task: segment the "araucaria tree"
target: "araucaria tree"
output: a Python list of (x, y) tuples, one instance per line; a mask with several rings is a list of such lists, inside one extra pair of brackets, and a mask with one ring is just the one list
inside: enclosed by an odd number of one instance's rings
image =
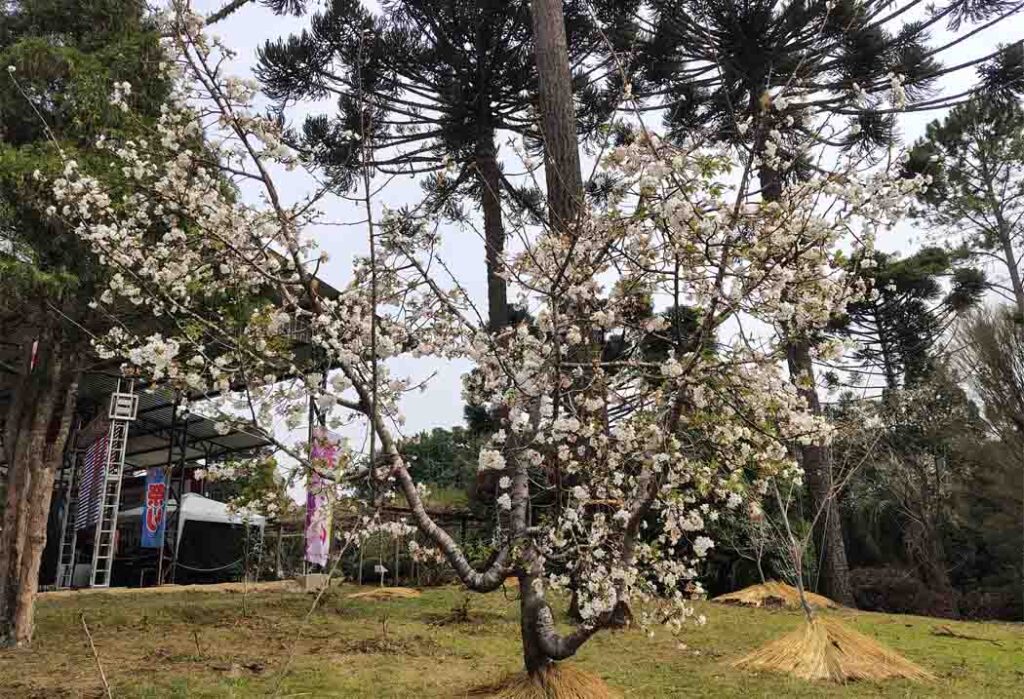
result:
[[(6, 466), (6, 491), (0, 535), (0, 646), (27, 643), (32, 637), (34, 603), (55, 475), (71, 428), (79, 373), (95, 359), (90, 334), (108, 329), (111, 319), (89, 306), (90, 299), (102, 291), (107, 273), (52, 200), (51, 181), (90, 172), (107, 188), (116, 188), (125, 178), (121, 170), (111, 168), (112, 155), (95, 147), (95, 136), (102, 130), (126, 139), (150, 123), (166, 93), (166, 83), (154, 76), (161, 54), (155, 25), (147, 22), (143, 3), (132, 0), (97, 0), (77, 3), (60, 0), (18, 0), (0, 5), (0, 336), (4, 338), (5, 361), (0, 361), (0, 383), (11, 392), (3, 413), (1, 462)], [(126, 83), (134, 80), (131, 94)]]
[[(275, 416), (306, 413), (311, 398), (332, 418), (355, 414), (366, 420), (380, 449), (369, 462), (347, 458), (334, 479), (367, 482), (406, 498), (416, 526), (469, 590), (493, 591), (510, 575), (519, 578), (525, 669), (539, 681), (607, 624), (619, 604), (640, 601), (638, 621), (678, 625), (694, 614), (686, 599), (697, 590), (697, 568), (713, 543), (704, 524), (766, 486), (769, 478), (800, 478), (787, 445), (826, 440), (828, 431), (780, 370), (786, 343), (779, 332), (724, 332), (722, 328), (820, 328), (858, 292), (848, 281), (838, 243), (856, 232), (862, 240), (888, 225), (921, 183), (883, 173), (810, 176), (784, 185), (773, 201), (761, 201), (751, 186), (750, 159), (695, 137), (674, 146), (648, 135), (615, 149), (604, 162), (613, 183), (607, 205), (543, 227), (517, 229), (523, 248), (507, 260), (509, 286), (527, 299), (531, 320), (494, 333), (473, 319), (457, 268), (438, 259), (434, 235), (425, 224), (392, 214), (370, 225), (371, 255), (354, 260), (351, 281), (337, 296), (326, 297), (314, 277), (321, 260), (307, 227), (316, 215), (304, 202), (288, 204), (273, 179), (275, 160), (295, 161), (281, 145), (277, 124), (252, 111), (252, 89), (222, 74), (215, 45), (202, 36), (200, 19), (180, 9), (171, 26), (179, 87), (146, 147), (112, 138), (107, 145), (136, 183), (131, 194), (111, 200), (96, 179), (78, 171), (51, 184), (57, 218), (73, 228), (115, 271), (99, 303), (126, 297), (159, 315), (180, 320), (179, 332), (143, 335), (118, 327), (101, 339), (102, 351), (193, 390), (244, 385), (237, 406), (222, 416), (272, 435)], [(499, 476), (493, 502), (501, 515), (500, 542), (487, 568), (475, 570), (455, 540), (431, 519), (402, 455), (396, 426), (404, 383), (387, 361), (401, 355), (472, 359), (476, 367), (464, 386), (472, 402), (490, 407), (501, 427), (479, 454), (479, 466)], [(550, 594), (572, 583), (578, 593), (581, 624), (565, 636), (556, 629)], [(312, 344), (331, 370), (305, 363), (281, 334), (295, 320), (309, 327)], [(635, 314), (652, 299), (669, 307), (695, 308), (698, 342), (664, 314)], [(579, 351), (604, 333), (632, 339), (612, 359)], [(244, 205), (222, 183), (230, 175), (262, 188), (261, 205)], [(207, 126), (219, 134), (213, 154), (203, 159), (186, 144)], [(531, 511), (534, 499), (551, 496), (556, 472), (573, 481), (544, 512)], [(667, 357), (653, 361), (643, 349), (648, 340), (669, 345)]]
[[(525, 138), (532, 151), (541, 135), (536, 124), (537, 97), (530, 4), (523, 0), (387, 0), (378, 14), (357, 0), (336, 0), (310, 16), (309, 29), (262, 46), (257, 74), (266, 92), (282, 105), (302, 99), (332, 99), (338, 111), (309, 117), (289, 140), (331, 177), (336, 190), (353, 188), (364, 165), (387, 175), (419, 176), (428, 196), (422, 209), (433, 219), (472, 220), (463, 203), (469, 198), (481, 211), (488, 278), (488, 315), (493, 329), (504, 327), (510, 321), (503, 265), (506, 235), (505, 216), (537, 215), (544, 207), (531, 189), (518, 187), (504, 175), (500, 153), (501, 141), (515, 135)], [(565, 3), (572, 49), (570, 57), (581, 108), (578, 128), (591, 133), (616, 106), (604, 84), (619, 82), (591, 10), (596, 7), (604, 32), (613, 36), (627, 33), (636, 2), (574, 2)], [(296, 2), (273, 2), (279, 11), (296, 9)]]
[(838, 322), (838, 333), (855, 341), (856, 347), (848, 362), (841, 366), (854, 386), (872, 391), (882, 388), (892, 390), (911, 386), (929, 377), (936, 365), (947, 358), (948, 332), (955, 321), (979, 301), (989, 286), (985, 277), (978, 269), (958, 266), (962, 261), (942, 248), (926, 247), (905, 258), (879, 252), (868, 262), (857, 260), (855, 266), (869, 289), (864, 298), (850, 304)]

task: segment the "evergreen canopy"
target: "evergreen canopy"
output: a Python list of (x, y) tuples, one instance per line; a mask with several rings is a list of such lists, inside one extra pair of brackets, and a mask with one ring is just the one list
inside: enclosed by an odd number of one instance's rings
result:
[(97, 0), (85, 3), (62, 0), (25, 0), (7, 6), (0, 18), (0, 150), (0, 267), (3, 271), (1, 286), (10, 299), (60, 293), (89, 283), (99, 270), (82, 241), (64, 228), (58, 211), (47, 209), (46, 182), (60, 177), (69, 160), (115, 184), (122, 174), (110, 172), (109, 157), (94, 146), (97, 132), (137, 134), (141, 125), (127, 118), (110, 100), (115, 83), (132, 82), (132, 103), (138, 114), (155, 116), (168, 88), (157, 69), (162, 57), (155, 27), (144, 17), (144, 4), (135, 0)]
[(1021, 267), (1024, 257), (1024, 111), (1016, 100), (993, 96), (981, 96), (955, 108), (943, 120), (930, 123), (925, 136), (914, 145), (907, 166), (909, 173), (931, 175), (932, 183), (922, 197), (926, 206), (922, 213), (930, 222), (951, 232), (962, 253), (978, 261), (995, 261), (1006, 275), (992, 285), (996, 291), (1016, 303), (1018, 316), (1024, 317), (1024, 284)]
[[(847, 119), (852, 130), (833, 120), (834, 135), (809, 122), (790, 124), (795, 130), (835, 145), (879, 146), (891, 142), (896, 111), (939, 108), (962, 99), (963, 95), (933, 96), (936, 80), (945, 73), (980, 66), (985, 90), (1021, 91), (1024, 87), (1019, 42), (963, 64), (942, 66), (942, 54), (963, 39), (935, 46), (930, 32), (945, 25), (952, 31), (967, 23), (996, 22), (1019, 9), (1010, 0), (956, 0), (923, 13), (915, 0), (894, 3), (877, 0), (688, 0), (651, 0), (653, 17), (645, 26), (650, 36), (637, 55), (638, 92), (661, 97), (667, 109), (666, 124), (672, 134), (680, 137), (693, 127), (711, 124), (723, 140), (743, 142), (745, 136), (736, 127), (745, 117), (769, 112), (774, 126), (797, 114), (828, 113)], [(891, 109), (885, 103), (891, 93), (893, 75), (902, 78), (910, 104), (905, 108)], [(782, 92), (792, 102), (772, 108), (772, 98)]]
[(951, 324), (958, 316), (978, 303), (987, 288), (986, 278), (979, 270), (960, 266), (962, 260), (942, 248), (926, 247), (905, 258), (879, 252), (874, 253), (871, 265), (857, 264), (857, 271), (866, 283), (868, 291), (864, 299), (849, 306), (838, 332), (857, 341), (857, 351), (852, 355), (859, 371), (879, 371), (889, 389), (917, 384), (931, 374), (943, 349), (940, 345)]
[[(257, 74), (269, 95), (283, 103), (306, 99), (335, 99), (337, 112), (306, 118), (299, 143), (307, 155), (340, 178), (342, 186), (361, 161), (361, 139), (368, 138), (374, 153), (372, 165), (384, 173), (405, 174), (455, 172), (434, 188), (438, 194), (473, 194), (472, 168), (480, 149), (492, 148), (497, 133), (506, 131), (538, 139), (537, 96), (529, 6), (525, 0), (385, 0), (380, 15), (369, 12), (359, 0), (334, 0), (323, 10), (311, 15), (309, 27), (298, 34), (263, 45)], [(565, 12), (581, 133), (588, 134), (605, 121), (618, 93), (603, 83), (621, 80), (610, 67), (604, 36), (618, 44), (629, 39), (637, 2), (567, 2)], [(302, 6), (278, 1), (277, 10), (301, 10)]]

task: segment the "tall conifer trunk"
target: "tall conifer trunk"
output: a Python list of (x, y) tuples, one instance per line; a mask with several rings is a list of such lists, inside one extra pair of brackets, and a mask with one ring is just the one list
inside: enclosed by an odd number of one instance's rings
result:
[(988, 191), (987, 193), (994, 218), (996, 222), (996, 235), (1003, 260), (1007, 268), (1010, 284), (1019, 321), (1024, 323), (1024, 282), (1021, 277), (1021, 271), (1018, 264), (1018, 258), (1014, 249), (1012, 225), (1006, 219), (1000, 202), (995, 195), (991, 178), (986, 181)]
[[(846, 606), (855, 606), (845, 548), (834, 480), (832, 451), (828, 446), (816, 444), (799, 446), (800, 460), (804, 472), (811, 501), (812, 515), (816, 517), (813, 534), (819, 565), (818, 592)], [(814, 379), (814, 367), (807, 342), (792, 339), (787, 348), (787, 358), (791, 376), (798, 386), (798, 392), (805, 398), (813, 415), (822, 414)], [(809, 385), (803, 386), (805, 380)]]
[[(532, 0), (531, 9), (538, 83), (548, 209), (548, 223), (553, 229), (572, 225), (581, 210), (583, 189), (575, 124), (572, 83), (562, 5), (560, 0)], [(522, 573), (519, 578), (521, 594), (521, 631), (526, 671), (535, 676), (552, 661), (541, 654), (536, 630), (539, 606), (529, 588), (534, 580), (528, 573)], [(578, 609), (576, 593), (574, 589), (569, 614), (574, 615)]]
[(74, 411), (77, 394), (77, 374), (74, 358), (65, 355), (52, 333), (45, 333), (34, 367), (30, 359), (25, 362), (24, 374), (15, 387), (15, 396), (5, 428), (4, 443), (9, 466), (3, 531), (0, 535), (0, 647), (25, 645), (31, 642), (34, 628), (34, 612), (40, 566), (46, 542), (46, 529), (56, 471), (61, 462)]
[[(835, 490), (832, 453), (828, 446), (818, 444), (798, 445), (798, 451), (808, 487), (812, 514), (815, 518), (813, 538), (819, 563), (817, 591), (843, 605), (853, 607), (855, 602), (851, 585), (836, 491)], [(809, 344), (805, 338), (787, 337), (787, 362), (791, 378), (801, 396), (805, 399), (812, 414), (821, 415), (822, 411), (817, 393), (815, 372)], [(783, 184), (781, 174), (772, 168), (763, 165), (759, 171), (762, 199), (773, 202), (781, 197)], [(764, 146), (763, 134), (755, 145), (760, 151)]]
[(550, 224), (554, 227), (570, 225), (577, 217), (583, 204), (583, 185), (580, 165), (572, 84), (562, 3), (558, 0), (533, 0), (531, 6), (540, 102), (542, 135), (544, 144), (545, 172)]
[[(544, 149), (549, 225), (553, 228), (569, 227), (576, 223), (584, 207), (584, 189), (579, 154), (573, 89), (562, 3), (558, 0), (533, 0), (531, 7), (541, 112), (541, 124)], [(628, 626), (633, 617), (627, 603), (616, 605), (614, 616), (607, 625), (614, 628)], [(592, 341), (580, 347), (574, 361), (590, 361), (601, 352), (599, 343), (592, 337)], [(569, 612), (572, 618), (579, 620), (578, 595), (573, 589)], [(573, 382), (572, 393), (577, 394), (586, 381), (582, 379)]]
[(507, 283), (502, 275), (503, 257), (505, 245), (505, 232), (502, 217), (501, 184), (501, 173), (498, 165), (493, 130), (487, 128), (478, 138), (476, 158), (477, 174), (481, 190), (480, 197), (484, 223), (485, 256), (487, 277), (489, 326), (492, 331), (497, 331), (509, 324), (507, 293)]

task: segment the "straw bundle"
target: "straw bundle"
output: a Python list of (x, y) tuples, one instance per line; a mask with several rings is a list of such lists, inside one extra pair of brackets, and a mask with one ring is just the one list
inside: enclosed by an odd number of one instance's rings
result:
[[(770, 581), (763, 584), (755, 585), (730, 593), (713, 598), (712, 602), (742, 606), (795, 609), (801, 608), (799, 591), (795, 587), (775, 581)], [(804, 596), (811, 607), (821, 609), (836, 609), (840, 606), (834, 601), (821, 595), (805, 591)]]
[(852, 680), (880, 680), (901, 678), (919, 681), (934, 679), (931, 674), (873, 639), (843, 625), (834, 619), (816, 618), (802, 627), (770, 643), (731, 664), (736, 667), (785, 673), (806, 680), (821, 680), (840, 683)]
[(379, 601), (385, 601), (393, 599), (403, 599), (421, 597), (421, 592), (412, 588), (398, 587), (381, 587), (348, 595), (349, 598), (360, 599), (367, 599)]
[(494, 699), (615, 699), (620, 696), (613, 692), (601, 678), (583, 671), (569, 663), (552, 663), (543, 671), (534, 675), (523, 672), (509, 675), (495, 684), (482, 686), (470, 691), (467, 695), (475, 697), (488, 697)]

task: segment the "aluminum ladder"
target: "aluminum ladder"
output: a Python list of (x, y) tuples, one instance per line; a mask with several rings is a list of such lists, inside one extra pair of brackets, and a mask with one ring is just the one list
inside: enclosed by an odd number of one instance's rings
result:
[(77, 510), (78, 496), (77, 492), (78, 480), (78, 473), (80, 466), (80, 453), (76, 451), (72, 455), (72, 461), (66, 493), (64, 513), (62, 519), (56, 585), (58, 589), (70, 588), (73, 582), (77, 542), (77, 529), (75, 525), (75, 517)]
[(90, 587), (109, 587), (110, 583), (116, 544), (117, 521), (125, 456), (130, 424), (137, 417), (138, 397), (133, 391), (133, 382), (129, 384), (128, 392), (122, 392), (119, 379), (117, 389), (111, 396), (109, 413), (110, 423), (100, 491), (100, 508), (95, 531)]

